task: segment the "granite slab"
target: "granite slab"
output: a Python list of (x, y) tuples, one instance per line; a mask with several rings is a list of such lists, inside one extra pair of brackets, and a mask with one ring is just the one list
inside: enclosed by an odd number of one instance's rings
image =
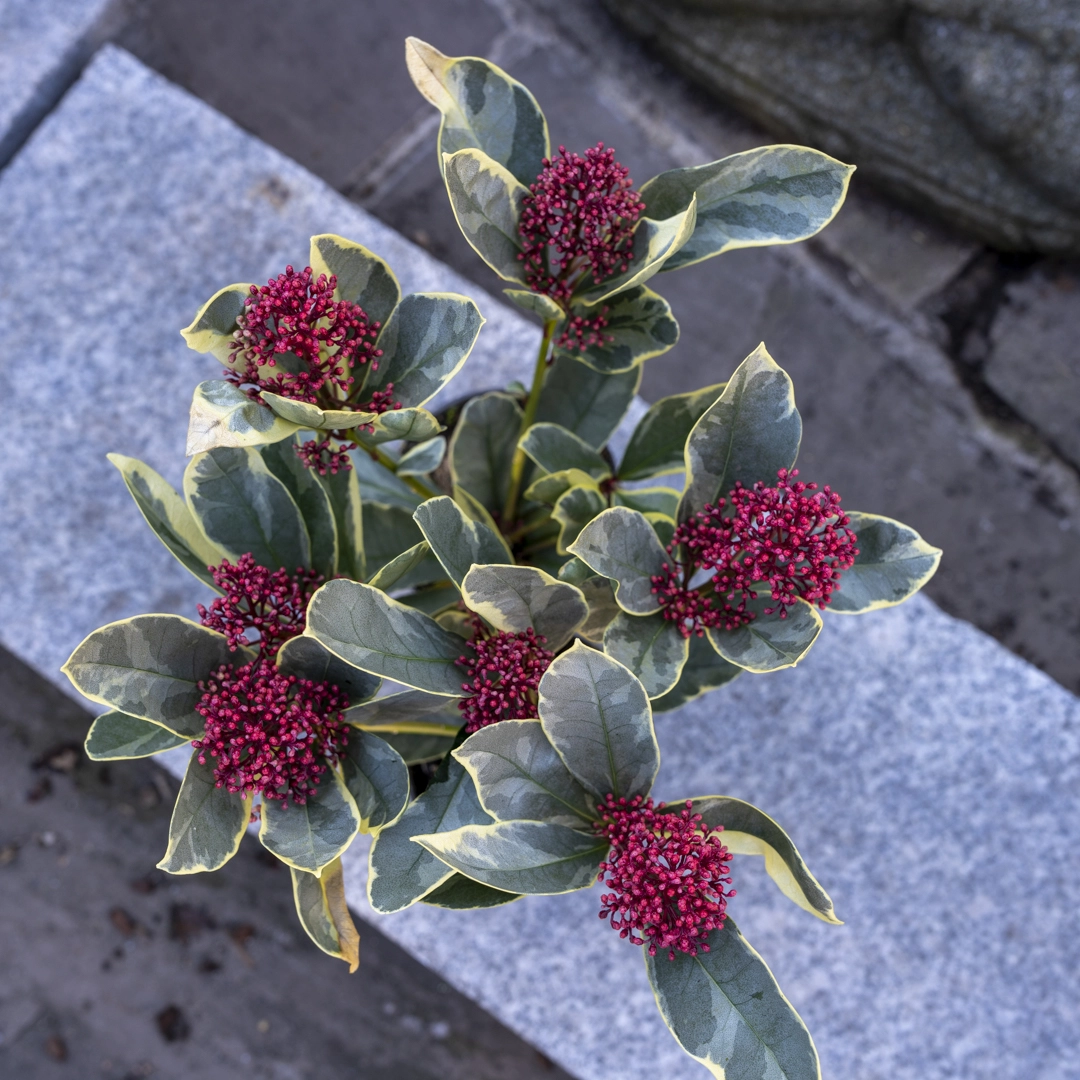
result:
[(122, 0), (0, 0), (0, 167), (4, 164), (60, 96), (121, 13)]
[[(660, 718), (661, 797), (722, 792), (757, 802), (789, 828), (847, 924), (827, 927), (781, 898), (753, 859), (738, 859), (734, 916), (771, 965), (816, 1037), (826, 1076), (870, 1080), (1080, 1078), (1079, 946), (1073, 928), (1080, 878), (1077, 859), (1080, 701), (974, 628), (919, 600), (856, 620), (830, 617), (821, 641), (800, 668), (764, 678), (745, 676), (718, 694)], [(190, 613), (203, 592), (150, 536), (103, 455), (109, 449), (143, 457), (175, 482), (180, 477), (186, 399), (196, 378), (213, 376), (215, 366), (187, 351), (175, 330), (222, 281), (262, 279), (304, 256), (308, 234), (329, 229), (353, 237), (389, 258), (407, 288), (467, 289), (461, 279), (291, 163), (114, 48), (104, 50), (0, 179), (0, 325), (5, 326), (0, 382), (6, 454), (0, 464), (0, 540), (6, 555), (0, 575), (0, 642), (51, 677), (81, 635), (105, 621), (148, 610)], [(599, 923), (596, 890), (464, 915), (421, 907), (378, 921), (378, 927), (581, 1079), (686, 1080), (704, 1075), (664, 1031), (645, 981), (640, 954)], [(489, 322), (453, 393), (506, 383), (536, 342), (535, 329), (470, 286)], [(350, 901), (366, 919), (361, 845), (348, 858)]]

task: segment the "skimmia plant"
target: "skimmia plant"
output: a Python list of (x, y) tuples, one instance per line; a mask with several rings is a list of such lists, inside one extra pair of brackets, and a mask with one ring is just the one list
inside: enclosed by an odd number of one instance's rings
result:
[(345, 902), (341, 857), (359, 831), (371, 833), (369, 902), (386, 914), (418, 902), (463, 910), (600, 885), (598, 915), (643, 953), (662, 1014), (679, 1042), (717, 1076), (758, 1068), (794, 1080), (820, 1075), (811, 1037), (727, 912), (738, 878), (737, 855), (760, 855), (783, 894), (823, 921), (837, 922), (831, 903), (780, 826), (751, 804), (719, 794), (655, 805), (649, 795), (660, 764), (653, 718), (749, 672), (763, 674), (797, 664), (822, 630), (821, 609), (851, 615), (904, 601), (933, 575), (940, 553), (902, 523), (841, 507), (841, 496), (795, 469), (802, 431), (791, 380), (761, 345), (723, 383), (657, 400), (623, 436), (620, 455), (608, 445), (633, 404), (643, 364), (674, 347), (679, 330), (668, 303), (645, 282), (735, 248), (802, 241), (824, 227), (842, 204), (851, 168), (806, 147), (773, 146), (662, 174), (637, 187), (609, 146), (552, 152), (542, 111), (526, 88), (483, 59), (448, 57), (410, 38), (407, 65), (420, 92), (443, 113), (437, 148), (450, 202), (466, 240), (508, 284), (507, 298), (543, 323), (531, 381), (445, 407), (432, 404), (468, 357), (484, 322), (474, 302), (460, 294), (402, 293), (389, 265), (361, 245), (331, 234), (313, 237), (304, 269), (288, 268), (265, 284), (231, 284), (214, 295), (183, 332), (188, 345), (221, 361), (224, 378), (200, 383), (193, 397), (182, 495), (141, 461), (112, 455), (144, 518), (168, 548), (208, 589), (196, 621), (163, 613), (126, 619), (93, 632), (64, 667), (82, 693), (106, 707), (86, 738), (90, 757), (109, 761), (191, 746), (161, 868), (178, 874), (223, 866), (249, 828), (290, 868), (299, 919), (319, 948), (356, 966), (359, 940)]

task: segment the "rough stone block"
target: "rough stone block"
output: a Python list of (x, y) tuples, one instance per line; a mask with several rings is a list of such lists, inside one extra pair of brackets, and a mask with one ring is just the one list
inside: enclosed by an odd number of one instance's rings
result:
[[(882, 1080), (1067, 1078), (1078, 1076), (1080, 1014), (1071, 986), (1080, 958), (1073, 922), (1080, 872), (1074, 849), (1080, 757), (1080, 702), (976, 630), (921, 600), (858, 620), (829, 618), (824, 637), (801, 668), (765, 678), (743, 677), (726, 690), (657, 721), (663, 759), (659, 796), (723, 792), (756, 801), (789, 828), (848, 924), (827, 927), (781, 898), (752, 859), (739, 859), (735, 917), (769, 962), (817, 1038), (826, 1075)], [(196, 377), (213, 375), (214, 365), (186, 350), (176, 331), (211, 290), (226, 280), (257, 280), (304, 256), (308, 234), (331, 229), (365, 242), (392, 261), (406, 288), (463, 289), (462, 280), (288, 161), (115, 49), (107, 49), (0, 179), (0, 310), (7, 348), (0, 374), (3, 420), (0, 640), (51, 677), (80, 635), (107, 620), (149, 610), (190, 613), (204, 592), (152, 538), (102, 455), (112, 449), (143, 456), (175, 482), (181, 469), (185, 403)], [(419, 908), (379, 921), (380, 928), (584, 1080), (605, 1077), (690, 1079), (704, 1075), (661, 1028), (636, 951), (599, 923), (596, 890), (565, 897), (537, 898), (478, 915)], [(504, 384), (535, 345), (535, 330), (481, 294), (488, 325), (454, 392)], [(364, 914), (362, 849), (349, 857), (351, 901)]]

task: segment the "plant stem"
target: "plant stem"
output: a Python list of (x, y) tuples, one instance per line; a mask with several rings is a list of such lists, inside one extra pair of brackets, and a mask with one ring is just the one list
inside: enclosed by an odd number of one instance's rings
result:
[[(440, 494), (421, 482), (418, 477), (410, 476), (398, 477), (425, 500)], [(390, 471), (397, 475), (396, 471), (397, 465), (392, 458), (377, 446), (373, 451), (377, 461)]]
[[(552, 340), (558, 320), (545, 321), (540, 348), (538, 353), (531, 386), (524, 413), (519, 436), (519, 442), (534, 422), (538, 406)], [(515, 452), (511, 468), (510, 484), (502, 515), (502, 525), (504, 529), (511, 526), (516, 516), (526, 464), (526, 455), (519, 445)]]

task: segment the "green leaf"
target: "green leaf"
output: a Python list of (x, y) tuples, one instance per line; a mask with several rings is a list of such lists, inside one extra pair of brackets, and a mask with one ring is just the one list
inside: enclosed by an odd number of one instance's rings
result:
[(296, 453), (297, 445), (293, 438), (259, 448), (258, 452), (268, 470), (284, 485), (300, 512), (309, 536), (312, 568), (328, 578), (336, 575), (339, 561), (337, 528), (327, 489), (319, 480), (317, 473), (307, 468)]
[(553, 507), (565, 493), (575, 487), (586, 487), (600, 494), (599, 482), (581, 469), (569, 469), (542, 475), (527, 488), (524, 496), (527, 500), (540, 502)]
[(904, 524), (882, 516), (849, 512), (850, 528), (856, 535), (859, 552), (852, 567), (842, 572), (839, 587), (831, 596), (830, 610), (842, 614), (856, 614), (901, 603), (923, 587), (935, 573), (941, 558), (941, 551), (924, 541), (917, 532)]
[(301, 635), (290, 639), (281, 646), (276, 658), (277, 667), (285, 674), (318, 682), (327, 682), (338, 687), (348, 697), (350, 706), (355, 706), (373, 697), (381, 685), (379, 678), (356, 668), (337, 657), (312, 637)]
[(652, 701), (653, 714), (669, 711), (697, 698), (709, 691), (724, 685), (740, 674), (743, 669), (723, 659), (704, 636), (698, 637), (695, 633), (688, 641), (689, 653), (678, 682), (668, 693)]
[(664, 265), (688, 240), (694, 231), (696, 219), (696, 201), (692, 200), (686, 208), (661, 221), (646, 217), (640, 218), (635, 226), (630, 260), (627, 270), (607, 279), (599, 285), (595, 285), (579, 298), (580, 302), (591, 307), (599, 304), (620, 293), (641, 285), (656, 274)]
[(681, 493), (673, 489), (664, 487), (616, 489), (612, 494), (615, 505), (624, 506), (644, 514), (660, 514), (673, 520), (677, 512)]
[[(702, 815), (703, 823), (711, 827), (723, 826), (722, 842), (733, 854), (764, 856), (767, 873), (779, 887), (782, 893), (800, 907), (826, 922), (836, 925), (842, 924), (835, 914), (831, 899), (809, 870), (792, 841), (776, 822), (755, 806), (737, 799), (720, 796), (693, 799), (693, 812)], [(683, 803), (673, 803), (668, 810), (679, 813)]]
[(553, 822), (571, 827), (587, 826), (596, 819), (594, 800), (569, 771), (545, 734), (539, 721), (534, 719), (508, 719), (481, 729), (469, 737), (453, 754), (471, 774), (482, 806), (497, 821), (525, 820)]
[(446, 186), (456, 220), (467, 241), (491, 269), (505, 280), (526, 284), (518, 224), (523, 200), (528, 191), (507, 169), (478, 149), (463, 149), (442, 159)]
[(657, 698), (665, 694), (676, 685), (688, 655), (688, 644), (675, 623), (664, 618), (662, 613), (641, 617), (620, 612), (608, 625), (603, 636), (604, 651), (629, 669), (639, 680), (650, 698)]
[(584, 624), (579, 628), (578, 633), (589, 641), (601, 643), (606, 626), (622, 611), (616, 602), (611, 581), (604, 577), (598, 576), (582, 582), (579, 586), (589, 607), (589, 614)]
[(641, 369), (635, 368), (615, 374), (605, 374), (567, 353), (559, 353), (547, 369), (536, 413), (536, 421), (557, 423), (597, 450), (603, 447), (621, 422), (640, 385)]
[(729, 915), (723, 927), (708, 935), (709, 953), (699, 951), (697, 957), (677, 950), (672, 961), (664, 951), (651, 958), (645, 949), (645, 962), (660, 1012), (669, 1028), (687, 1053), (706, 1066), (717, 1080), (821, 1080), (817, 1054), (807, 1028), (779, 988), (773, 976), (758, 953), (746, 942)]
[[(579, 350), (568, 347), (555, 347), (560, 354), (575, 357), (599, 373), (608, 374), (629, 371), (649, 359), (673, 349), (679, 337), (679, 328), (666, 299), (640, 285), (610, 296), (604, 306), (603, 316), (606, 324), (600, 332), (601, 339)], [(595, 318), (596, 311), (580, 304), (572, 304), (571, 317)]]
[(452, 869), (414, 841), (413, 836), (454, 830), (463, 825), (488, 822), (490, 818), (480, 805), (470, 777), (462, 765), (448, 756), (424, 792), (410, 805), (395, 823), (379, 831), (371, 847), (368, 883), (368, 894), (372, 907), (380, 913), (389, 913), (404, 909), (429, 894), (452, 875)]
[(575, 556), (571, 556), (563, 565), (558, 574), (558, 579), (572, 584), (579, 585), (598, 576), (588, 566)]
[(777, 604), (763, 593), (758, 599), (747, 601), (747, 610), (755, 612), (756, 616), (750, 623), (733, 630), (708, 629), (707, 636), (714, 649), (727, 661), (747, 670), (757, 673), (770, 672), (793, 666), (804, 657), (816, 639), (822, 627), (822, 620), (816, 609), (801, 599), (787, 609), (786, 617), (781, 618), (781, 610), (767, 616), (761, 609)]
[(400, 287), (388, 264), (363, 246), (333, 234), (321, 234), (311, 238), (309, 261), (315, 279), (321, 274), (336, 277), (335, 298), (356, 304), (362, 308), (371, 323), (385, 324), (400, 299)]
[(162, 725), (174, 734), (191, 739), (200, 737), (205, 727), (203, 718), (194, 710), (203, 695), (197, 684), (222, 665), (248, 662), (252, 655), (245, 650), (231, 654), (225, 637), (179, 616), (151, 614), (111, 623), (91, 633), (75, 650), (62, 669), (78, 691), (91, 700), (136, 717)]
[(549, 473), (578, 468), (599, 480), (611, 476), (611, 469), (606, 461), (590, 445), (567, 429), (556, 423), (545, 422), (533, 424), (519, 442), (521, 448), (536, 464)]
[(454, 483), (468, 491), (491, 512), (501, 511), (508, 492), (511, 464), (521, 429), (522, 413), (515, 400), (509, 395), (502, 393), (487, 393), (474, 398), (468, 402), (462, 412), (450, 441), (450, 463)]
[(421, 903), (453, 910), (472, 910), (500, 906), (521, 898), (520, 894), (510, 893), (494, 889), (455, 872), (434, 890), (421, 899)]
[(264, 798), (259, 838), (263, 845), (285, 863), (296, 869), (316, 873), (339, 857), (347, 848), (360, 829), (361, 819), (355, 801), (336, 770), (328, 769), (321, 777), (315, 794), (302, 805)]
[(482, 523), (470, 520), (452, 498), (441, 496), (424, 502), (414, 513), (414, 518), (437, 557), (451, 579), (459, 585), (474, 563), (510, 563), (512, 559), (503, 539)]
[(584, 528), (569, 550), (597, 573), (614, 580), (616, 601), (625, 611), (637, 615), (647, 615), (658, 611), (660, 606), (652, 590), (652, 577), (658, 575), (669, 561), (666, 553), (649, 521), (639, 512), (622, 507), (613, 507), (604, 511)]
[(359, 936), (345, 901), (344, 879), (340, 859), (326, 866), (319, 876), (290, 867), (296, 910), (302, 926), (315, 944), (324, 952), (348, 963), (350, 973), (356, 972), (359, 962)]
[(377, 698), (363, 705), (347, 710), (343, 718), (352, 725), (373, 732), (397, 750), (407, 764), (440, 759), (448, 753), (461, 726), (462, 718), (457, 699), (410, 690)]
[(208, 380), (198, 384), (194, 392), (190, 411), (186, 445), (186, 452), (188, 456), (221, 447), (247, 447), (274, 442), (287, 438), (298, 430), (297, 425), (278, 416), (268, 407), (252, 400), (238, 387), (224, 380)]
[(774, 486), (779, 469), (789, 469), (794, 465), (801, 439), (801, 419), (796, 408), (791, 380), (775, 363), (762, 344), (740, 364), (717, 401), (700, 417), (688, 436), (685, 449), (687, 484), (680, 508), (680, 521), (684, 521), (701, 510), (706, 503), (715, 504), (719, 497), (726, 497), (737, 481), (749, 488), (758, 481)]
[(231, 366), (233, 335), (237, 328), (236, 319), (243, 311), (245, 301), (250, 294), (251, 284), (238, 283), (227, 286), (216, 293), (200, 309), (189, 326), (180, 331), (189, 348), (200, 353), (210, 353), (226, 366)]
[(552, 517), (561, 527), (556, 547), (560, 554), (572, 553), (574, 545), (581, 533), (606, 507), (606, 501), (601, 493), (593, 488), (579, 486), (571, 489), (559, 498), (552, 512)]
[(99, 761), (142, 758), (182, 745), (190, 741), (187, 736), (177, 735), (158, 724), (117, 711), (111, 711), (98, 716), (92, 724), (85, 741), (86, 753), (91, 760)]
[(640, 190), (649, 217), (666, 217), (687, 206), (694, 195), (697, 199), (697, 225), (691, 238), (666, 264), (664, 270), (673, 270), (737, 248), (794, 243), (814, 235), (830, 222), (843, 203), (854, 168), (813, 149), (792, 145), (772, 145), (749, 150), (708, 164), (668, 171), (649, 180)]
[(370, 585), (383, 591), (389, 591), (393, 588), (404, 588), (419, 584), (441, 579), (443, 574), (442, 567), (432, 555), (430, 545), (422, 540), (382, 566), (369, 580)]
[(609, 848), (607, 840), (554, 823), (533, 821), (510, 821), (487, 825), (467, 825), (448, 832), (416, 835), (412, 838), (458, 872), (493, 888), (524, 894), (559, 894), (590, 887), (596, 879), (599, 865)]
[(136, 459), (112, 453), (107, 455), (109, 461), (118, 468), (130, 493), (144, 518), (162, 542), (182, 564), (204, 583), (216, 589), (212, 575), (207, 568), (220, 563), (224, 553), (207, 539), (184, 500), (156, 471)]
[(540, 682), (538, 710), (543, 729), (571, 773), (600, 799), (610, 793), (618, 797), (648, 794), (659, 768), (659, 750), (656, 742), (648, 699), (641, 684), (625, 666), (578, 641), (551, 663)]
[[(366, 576), (364, 517), (358, 473), (355, 468), (323, 476), (313, 474), (326, 493), (334, 520), (338, 547), (338, 574), (353, 578), (360, 579)], [(354, 462), (370, 458), (361, 452), (350, 456)]]
[(485, 321), (473, 301), (462, 295), (451, 293), (415, 293), (404, 296), (378, 336), (377, 344), (384, 354), (379, 358), (377, 372), (369, 369), (362, 393), (363, 399), (369, 399), (372, 393), (393, 384), (392, 399), (406, 407), (418, 407), (431, 399), (465, 362)]
[(449, 58), (417, 37), (406, 38), (406, 59), (410, 75), (421, 94), (443, 113), (438, 145), (440, 158), (463, 148), (477, 147), (504, 166), (525, 185), (532, 183), (542, 169), (543, 159), (550, 156), (546, 121), (534, 97), (522, 84), (488, 61), (473, 57)]
[(565, 317), (565, 312), (556, 302), (546, 295), (529, 290), (513, 289), (502, 289), (503, 295), (521, 310), (537, 315), (545, 322), (559, 320)]
[(374, 831), (389, 824), (399, 817), (407, 805), (410, 788), (408, 769), (400, 754), (381, 738), (365, 730), (353, 730), (350, 735), (345, 753), (340, 760), (344, 781), (355, 802), (361, 819), (360, 829), (365, 832)]
[[(396, 505), (388, 506), (364, 502), (362, 509), (363, 533), (365, 545), (366, 573), (371, 578), (407, 551), (426, 541), (413, 518), (413, 512)], [(441, 569), (438, 576), (442, 576)]]
[(259, 395), (273, 413), (296, 427), (318, 432), (352, 429), (375, 422), (379, 414), (368, 411), (359, 411), (355, 409), (323, 409), (313, 404), (282, 396), (263, 389)]
[(369, 453), (359, 451), (350, 455), (359, 489), (364, 503), (375, 503), (405, 507), (410, 514), (424, 499), (391, 471), (373, 458)]
[(199, 765), (198, 753), (192, 753), (171, 817), (167, 850), (157, 868), (172, 874), (189, 874), (218, 869), (231, 859), (238, 849), (249, 821), (251, 800), (216, 786), (214, 774), (214, 758), (207, 757), (205, 765)]
[(397, 474), (401, 476), (424, 476), (434, 471), (442, 463), (448, 446), (445, 437), (437, 436), (414, 445), (402, 456), (398, 463)]
[(432, 438), (443, 430), (442, 426), (434, 415), (423, 407), (393, 409), (372, 417), (370, 424), (364, 428), (355, 429), (353, 439), (363, 447), (370, 449), (394, 441), (420, 442)]
[(431, 618), (390, 598), (380, 591), (360, 583), (340, 579), (326, 583), (313, 596), (308, 609), (306, 635), (314, 637), (343, 660), (361, 669), (421, 690), (456, 697), (460, 695), (463, 680), (462, 669), (454, 662), (469, 650), (459, 637), (443, 629)]
[(691, 393), (674, 395), (660, 399), (653, 404), (638, 423), (630, 439), (618, 470), (619, 479), (634, 480), (680, 471), (684, 468), (684, 451), (686, 440), (691, 430), (703, 414), (722, 394), (727, 384), (721, 383)]
[(286, 487), (269, 470), (258, 453), (251, 448), (219, 448), (194, 456), (184, 473), (184, 490), (189, 506), (209, 539), (235, 559), (249, 552), (256, 563), (272, 570), (283, 568), (290, 573), (311, 565), (309, 537), (299, 509)]
[(460, 592), (457, 586), (447, 580), (433, 585), (420, 588), (401, 597), (400, 602), (408, 607), (432, 616), (436, 615), (445, 610), (454, 608), (460, 600)]
[(547, 648), (554, 652), (562, 648), (589, 613), (582, 592), (574, 586), (557, 580), (539, 569), (525, 566), (496, 565), (473, 565), (462, 581), (462, 593), (467, 607), (499, 630), (516, 633), (532, 628), (547, 641)]

